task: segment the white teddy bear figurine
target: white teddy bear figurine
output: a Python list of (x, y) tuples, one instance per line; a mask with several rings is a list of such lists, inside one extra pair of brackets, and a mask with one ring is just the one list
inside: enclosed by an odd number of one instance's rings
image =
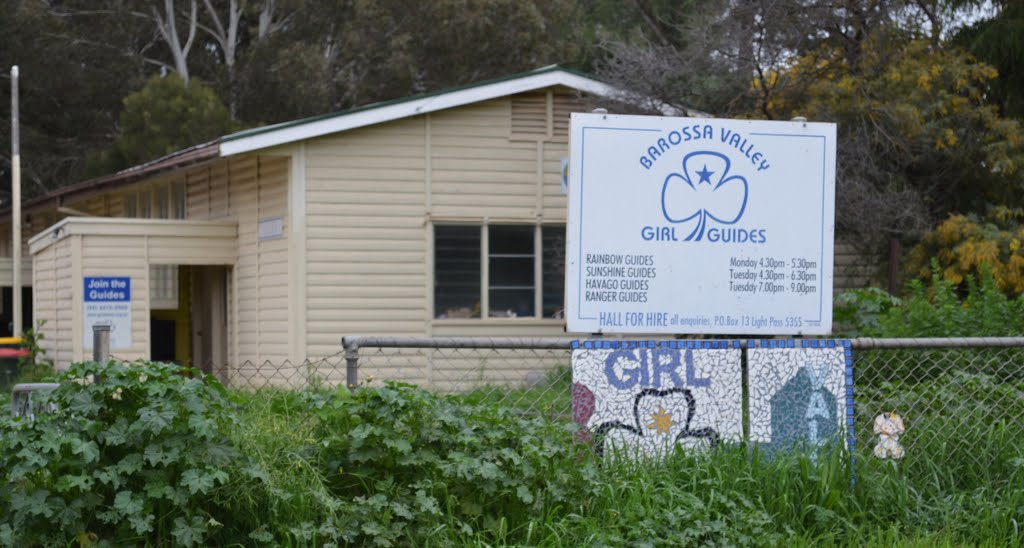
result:
[(879, 443), (874, 447), (874, 455), (879, 458), (886, 458), (901, 459), (904, 455), (904, 450), (899, 442), (899, 436), (904, 433), (905, 429), (903, 421), (901, 417), (894, 413), (885, 412), (875, 418), (874, 425), (874, 432), (880, 435)]

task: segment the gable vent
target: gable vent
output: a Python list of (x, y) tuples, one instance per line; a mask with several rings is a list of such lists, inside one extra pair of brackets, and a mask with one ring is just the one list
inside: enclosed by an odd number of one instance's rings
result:
[(561, 142), (567, 142), (568, 140), (571, 113), (576, 112), (591, 112), (595, 105), (586, 98), (578, 94), (566, 93), (555, 93), (553, 96), (553, 140)]
[(527, 93), (511, 96), (511, 139), (535, 140), (549, 138), (548, 94), (544, 92), (538, 93)]

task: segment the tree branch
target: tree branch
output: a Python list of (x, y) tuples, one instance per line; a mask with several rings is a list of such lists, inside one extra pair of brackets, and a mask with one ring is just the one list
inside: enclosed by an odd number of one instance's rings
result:
[[(217, 32), (211, 31), (207, 26), (199, 25), (216, 37), (223, 47), (223, 41), (222, 37), (226, 37), (226, 33), (222, 24), (219, 16), (211, 4), (210, 0), (204, 0), (204, 4), (208, 13), (212, 19)], [(232, 8), (228, 8), (232, 10), (234, 2), (232, 2)]]
[(188, 37), (186, 43), (182, 49), (183, 57), (187, 55), (192, 45), (197, 32), (198, 17), (197, 14), (197, 5), (196, 0), (191, 0), (190, 19), (190, 24)]

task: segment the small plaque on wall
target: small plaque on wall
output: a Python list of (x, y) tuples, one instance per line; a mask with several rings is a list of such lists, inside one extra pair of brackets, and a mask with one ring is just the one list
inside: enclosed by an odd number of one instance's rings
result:
[(258, 237), (259, 241), (277, 239), (283, 237), (284, 233), (284, 224), (283, 217), (272, 217), (274, 218), (261, 219), (258, 224)]

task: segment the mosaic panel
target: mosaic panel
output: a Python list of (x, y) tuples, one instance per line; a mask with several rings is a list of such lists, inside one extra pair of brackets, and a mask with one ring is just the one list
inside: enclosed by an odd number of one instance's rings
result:
[(848, 341), (824, 340), (756, 340), (749, 343), (747, 353), (749, 373), (749, 405), (750, 439), (767, 449), (772, 450), (801, 446), (812, 447), (845, 438), (852, 446), (853, 426), (853, 399), (852, 354)]
[(692, 449), (708, 449), (724, 442), (740, 441), (742, 437), (741, 349), (738, 341), (584, 341), (575, 343), (572, 358), (573, 380), (573, 416), (580, 428), (578, 439), (595, 441), (598, 452), (612, 451), (657, 457), (665, 454), (677, 445)]

